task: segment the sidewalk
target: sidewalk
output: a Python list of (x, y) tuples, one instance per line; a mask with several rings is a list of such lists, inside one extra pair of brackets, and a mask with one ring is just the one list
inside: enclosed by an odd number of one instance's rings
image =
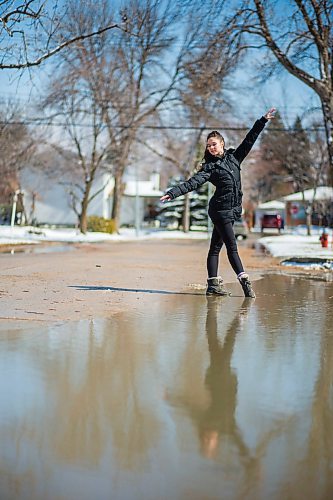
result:
[(319, 239), (321, 232), (321, 228), (313, 227), (311, 236), (306, 236), (306, 228), (300, 227), (289, 234), (277, 235), (272, 235), (261, 238), (257, 241), (266, 248), (272, 256), (284, 260), (289, 260), (297, 264), (310, 266), (314, 269), (320, 269), (324, 268), (333, 270), (333, 250), (332, 237), (333, 239), (332, 229), (329, 230), (328, 248), (323, 248)]
[(9, 245), (32, 244), (47, 242), (78, 243), (91, 243), (117, 241), (135, 241), (147, 239), (207, 239), (207, 232), (196, 232), (184, 233), (181, 231), (149, 229), (141, 229), (137, 235), (135, 229), (122, 228), (118, 234), (111, 234), (95, 232), (89, 232), (85, 234), (80, 233), (77, 229), (55, 228), (39, 228), (27, 226), (22, 227), (16, 226), (12, 228), (9, 226), (0, 226), (0, 245)]
[[(89, 232), (85, 235), (74, 229), (58, 229), (48, 228), (20, 227), (0, 226), (0, 245), (33, 244), (48, 242), (77, 243), (89, 243), (119, 241), (136, 241), (150, 239), (193, 239), (208, 240), (207, 232), (202, 231), (185, 233), (181, 231), (152, 229), (141, 229), (137, 235), (135, 229), (129, 229), (125, 228), (120, 230), (119, 234), (111, 234), (94, 232)], [(286, 258), (333, 259), (333, 230), (329, 229), (329, 248), (322, 248), (319, 238), (321, 233), (321, 229), (317, 227), (312, 228), (312, 236), (306, 236), (306, 228), (299, 227), (291, 232), (286, 234), (278, 235), (271, 234), (263, 237), (258, 240), (271, 254), (274, 257), (286, 259)]]

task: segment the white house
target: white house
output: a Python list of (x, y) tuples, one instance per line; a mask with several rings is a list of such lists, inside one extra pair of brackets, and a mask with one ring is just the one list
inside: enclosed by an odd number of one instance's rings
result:
[[(164, 193), (159, 189), (160, 177), (158, 173), (153, 173), (148, 181), (128, 180), (125, 184), (125, 188), (122, 201), (120, 221), (121, 221), (121, 225), (128, 225), (133, 226), (137, 221), (141, 222), (153, 215), (155, 206), (157, 205), (159, 199)], [(112, 198), (112, 190), (109, 197), (111, 204)]]
[[(71, 206), (69, 193), (70, 183), (66, 183), (62, 178), (61, 182), (51, 179), (41, 172), (27, 169), (22, 174), (20, 180), (22, 191), (24, 195), (24, 204), (27, 216), (30, 220), (34, 219), (38, 224), (61, 225), (77, 225), (77, 216)], [(120, 218), (120, 225), (134, 225), (137, 221), (142, 222), (150, 205), (154, 205), (163, 193), (159, 188), (159, 173), (151, 174), (149, 181), (131, 180), (126, 181), (122, 202)], [(98, 193), (89, 204), (88, 215), (95, 215), (107, 218), (111, 217), (112, 202), (114, 183), (113, 177), (108, 174), (103, 174), (94, 182), (92, 193)]]

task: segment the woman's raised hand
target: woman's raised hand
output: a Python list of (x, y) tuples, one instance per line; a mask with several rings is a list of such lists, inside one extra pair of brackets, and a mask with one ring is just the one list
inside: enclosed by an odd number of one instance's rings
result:
[(160, 198), (160, 200), (163, 204), (165, 201), (170, 201), (171, 199), (170, 195), (166, 194), (164, 195)]
[(276, 110), (276, 108), (270, 108), (264, 116), (267, 120), (270, 120), (274, 118)]

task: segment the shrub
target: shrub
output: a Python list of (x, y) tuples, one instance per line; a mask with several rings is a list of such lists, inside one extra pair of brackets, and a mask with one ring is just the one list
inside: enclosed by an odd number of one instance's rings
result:
[(111, 234), (115, 232), (116, 231), (116, 227), (115, 220), (113, 219), (106, 219), (102, 217), (96, 216), (89, 216), (87, 219), (87, 227), (88, 231), (97, 232), (102, 232)]

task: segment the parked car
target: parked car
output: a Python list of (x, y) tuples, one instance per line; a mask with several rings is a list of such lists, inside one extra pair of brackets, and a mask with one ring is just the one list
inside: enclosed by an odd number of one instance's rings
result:
[(280, 214), (275, 213), (273, 214), (264, 214), (261, 220), (261, 232), (264, 232), (264, 229), (277, 229), (279, 233), (284, 227), (284, 223), (283, 219)]
[(248, 235), (249, 231), (248, 226), (245, 220), (243, 219), (239, 219), (241, 220), (235, 221), (233, 228), (236, 239), (246, 239)]

